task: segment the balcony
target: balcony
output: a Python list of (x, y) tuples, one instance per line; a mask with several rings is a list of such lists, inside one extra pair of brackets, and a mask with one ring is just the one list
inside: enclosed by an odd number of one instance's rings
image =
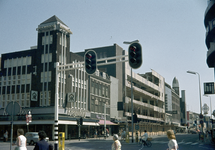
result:
[[(140, 96), (149, 98), (153, 99), (152, 98), (159, 100), (160, 100), (160, 97), (156, 96), (157, 95), (151, 94), (151, 93), (144, 90), (135, 86), (133, 86), (133, 92), (135, 93), (134, 95), (135, 97), (135, 95), (136, 94)], [(130, 90), (131, 84), (129, 83), (126, 84), (127, 90), (129, 90), (128, 93)]]
[[(165, 113), (165, 109), (155, 106), (152, 105), (147, 103), (142, 102), (135, 100), (133, 100), (133, 103), (141, 106), (144, 107), (151, 109), (154, 111), (161, 113)], [(131, 102), (131, 100), (128, 100), (127, 103)]]
[[(154, 121), (165, 122), (165, 120), (161, 118), (158, 118), (147, 116), (137, 114), (137, 118), (142, 119), (150, 120)], [(125, 112), (125, 116), (127, 116), (131, 117), (131, 113), (129, 112)]]

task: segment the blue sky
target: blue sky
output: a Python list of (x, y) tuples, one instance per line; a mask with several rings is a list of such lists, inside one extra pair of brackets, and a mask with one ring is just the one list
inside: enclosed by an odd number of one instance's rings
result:
[[(11, 0), (0, 0), (0, 18), (1, 22), (0, 29), (0, 54), (17, 51), (26, 50), (33, 46), (37, 45), (37, 33), (36, 29), (40, 23), (55, 15), (65, 23), (72, 30), (70, 51), (74, 52), (83, 51), (90, 48), (108, 46), (112, 45), (115, 43), (127, 51), (128, 45), (123, 44), (123, 41), (132, 41), (138, 39), (142, 45), (143, 51), (143, 63), (140, 69), (133, 71), (137, 73), (142, 73), (149, 72), (151, 68), (164, 77), (166, 82), (171, 85), (175, 76), (179, 81), (180, 90), (186, 90), (186, 94), (187, 108), (192, 111), (199, 113), (200, 111), (199, 101), (198, 76), (186, 73), (187, 70), (199, 72), (201, 80), (201, 92), (203, 96), (203, 82), (214, 82), (214, 69), (207, 66), (206, 59), (207, 49), (205, 43), (204, 15), (207, 4), (207, 0), (165, 0), (161, 1), (155, 0), (81, 0), (35, 0), (37, 1), (21, 0), (17, 1)], [(202, 104), (207, 103), (210, 107), (209, 98), (202, 96)], [(212, 108), (215, 109), (215, 97), (212, 95)]]

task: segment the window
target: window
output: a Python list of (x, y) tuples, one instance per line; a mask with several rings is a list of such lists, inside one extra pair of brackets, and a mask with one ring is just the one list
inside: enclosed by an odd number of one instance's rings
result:
[[(46, 81), (51, 82), (51, 71), (47, 72), (41, 72), (41, 82), (48, 82)], [(59, 79), (59, 81), (60, 81), (60, 80)]]
[(105, 92), (105, 87), (103, 85), (102, 90), (102, 96), (106, 95), (104, 94)]
[(42, 39), (42, 45), (48, 44), (52, 44), (53, 40), (53, 35), (49, 35), (51, 36), (43, 36)]
[(110, 96), (108, 94), (108, 87), (106, 87), (106, 97)]
[(95, 112), (94, 111), (94, 101), (95, 100), (91, 99), (91, 111)]
[(97, 88), (98, 84), (96, 82), (95, 84), (95, 95), (97, 95), (97, 91), (98, 89)]
[(48, 53), (50, 54), (42, 54), (41, 63), (53, 62), (52, 61), (52, 53)]
[(99, 85), (99, 96), (101, 96), (101, 85)]

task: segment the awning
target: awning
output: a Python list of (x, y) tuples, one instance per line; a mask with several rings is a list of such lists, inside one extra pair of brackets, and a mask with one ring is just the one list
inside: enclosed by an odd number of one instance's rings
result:
[(83, 122), (83, 125), (95, 126), (99, 126), (99, 124), (94, 122)]
[(64, 120), (60, 120), (59, 119), (58, 124), (62, 124), (73, 125), (77, 125), (77, 121), (70, 121)]
[[(119, 125), (117, 124), (116, 124), (108, 120), (107, 119), (105, 123), (107, 124), (105, 125)], [(104, 125), (104, 120), (99, 120), (99, 122), (97, 122), (101, 125)]]

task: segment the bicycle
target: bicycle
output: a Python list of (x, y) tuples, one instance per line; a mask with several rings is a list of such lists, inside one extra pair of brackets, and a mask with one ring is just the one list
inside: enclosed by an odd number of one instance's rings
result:
[[(152, 138), (148, 138), (146, 141), (145, 146), (150, 147), (152, 146), (151, 139), (152, 141)], [(143, 140), (141, 139), (143, 138), (140, 138), (139, 143), (140, 147), (142, 145), (143, 147), (144, 143)]]

